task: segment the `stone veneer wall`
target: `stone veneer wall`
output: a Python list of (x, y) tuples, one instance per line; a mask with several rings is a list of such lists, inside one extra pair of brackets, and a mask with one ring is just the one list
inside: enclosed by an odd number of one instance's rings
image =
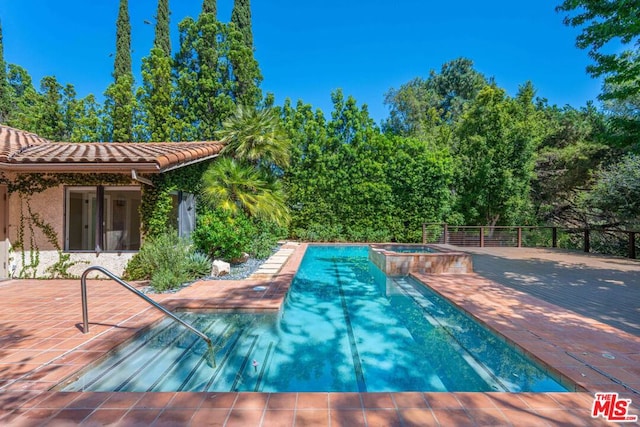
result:
[[(135, 253), (131, 252), (113, 253), (102, 253), (98, 254), (91, 252), (85, 253), (70, 253), (70, 262), (78, 262), (67, 270), (69, 274), (78, 277), (90, 266), (102, 266), (116, 275), (122, 276), (126, 265)], [(39, 250), (39, 257), (40, 261), (37, 269), (36, 278), (43, 278), (49, 277), (46, 269), (59, 260), (58, 251), (47, 251)], [(10, 262), (10, 267), (9, 272), (10, 276), (16, 278), (22, 267), (21, 254), (12, 251), (9, 256), (13, 258)], [(91, 278), (107, 278), (103, 274), (96, 272), (91, 272), (88, 277)], [(25, 259), (28, 264), (29, 261), (30, 251), (25, 251)], [(15, 270), (12, 269), (15, 264)]]
[(386, 274), (392, 276), (397, 276), (406, 275), (412, 272), (417, 272), (431, 274), (461, 274), (473, 272), (472, 261), (471, 255), (459, 252), (410, 253), (401, 253), (393, 252), (393, 245), (371, 245), (369, 248), (369, 259), (381, 270)]

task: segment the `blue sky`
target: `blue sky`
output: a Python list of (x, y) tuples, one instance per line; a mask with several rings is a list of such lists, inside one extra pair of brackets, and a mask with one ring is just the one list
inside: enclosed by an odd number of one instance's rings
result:
[[(366, 103), (374, 119), (378, 122), (389, 114), (383, 102), (385, 93), (416, 77), (426, 77), (431, 69), (439, 70), (442, 64), (458, 57), (467, 57), (474, 61), (476, 69), (489, 76), (513, 95), (520, 84), (531, 79), (541, 97), (547, 98), (552, 104), (580, 107), (597, 97), (602, 83), (587, 76), (585, 68), (590, 62), (586, 52), (574, 47), (578, 30), (563, 25), (562, 16), (554, 11), (557, 2), (537, 1), (460, 1), (394, 0), (345, 1), (254, 0), (252, 4), (253, 24), (256, 53), (264, 78), (262, 88), (275, 94), (278, 105), (288, 97), (295, 101), (301, 99), (329, 115), (331, 110), (330, 93), (337, 88), (355, 97), (360, 104)], [(92, 92), (100, 97), (111, 81), (118, 0), (0, 0), (0, 16), (4, 37), (5, 61), (23, 66), (32, 76), (37, 87), (42, 76), (55, 75), (62, 84), (73, 83), (80, 98)], [(154, 33), (153, 26), (144, 24), (155, 15), (158, 0), (130, 0), (134, 70), (139, 75), (141, 58), (149, 53)], [(198, 17), (202, 0), (170, 0), (173, 49), (178, 50), (177, 23), (187, 16)], [(218, 0), (219, 20), (228, 22), (233, 0)]]

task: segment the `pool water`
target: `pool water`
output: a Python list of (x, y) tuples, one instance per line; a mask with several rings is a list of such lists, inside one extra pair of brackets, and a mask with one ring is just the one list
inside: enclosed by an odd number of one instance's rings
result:
[(119, 349), (102, 362), (65, 387), (65, 391), (178, 391), (345, 392), (420, 391), (527, 391), (542, 392), (567, 390), (543, 370), (423, 285), (407, 277), (387, 277), (368, 260), (367, 246), (309, 246), (281, 311), (276, 314), (222, 314), (183, 312), (180, 316), (210, 336), (214, 342), (215, 356), (212, 360), (203, 341), (181, 326), (167, 319)]
[(391, 252), (402, 253), (437, 253), (438, 251), (430, 247), (426, 246), (411, 246), (394, 245), (390, 246), (383, 246), (384, 249)]

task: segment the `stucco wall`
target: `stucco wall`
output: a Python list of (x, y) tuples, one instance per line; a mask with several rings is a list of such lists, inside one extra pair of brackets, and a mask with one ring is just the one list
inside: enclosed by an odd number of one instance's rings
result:
[[(31, 244), (38, 249), (37, 255), (34, 250), (33, 256), (39, 256), (36, 271), (36, 277), (43, 278), (50, 275), (45, 270), (60, 259), (55, 245), (51, 243), (38, 227), (31, 227), (26, 223), (22, 228), (24, 233), (25, 251), (24, 256), (10, 248), (9, 252), (8, 275), (12, 277), (18, 277), (23, 268), (23, 258), (25, 264), (29, 265), (32, 261)], [(43, 222), (49, 225), (57, 236), (56, 241), (60, 248), (64, 248), (64, 186), (60, 185), (33, 195), (29, 200), (31, 211), (37, 214)], [(70, 261), (79, 262), (68, 269), (69, 273), (78, 276), (90, 265), (99, 265), (104, 267), (118, 275), (121, 275), (128, 261), (134, 254), (130, 252), (116, 253), (84, 253), (70, 253)], [(22, 216), (28, 217), (27, 201), (20, 198), (19, 194), (13, 193), (9, 195), (8, 236), (12, 245), (17, 241), (20, 230), (20, 222)]]
[[(51, 226), (57, 235), (57, 241), (58, 245), (63, 246), (63, 223), (64, 201), (64, 190), (63, 186), (58, 186), (30, 196), (29, 203), (32, 212), (37, 213), (42, 221)], [(20, 228), (21, 214), (21, 209), (25, 217), (28, 217), (28, 211), (27, 200), (22, 199), (16, 192), (9, 195), (9, 207), (8, 230), (9, 239), (13, 244), (17, 239)], [(24, 230), (24, 237), (26, 249), (30, 249), (30, 243), (33, 236), (35, 246), (42, 250), (55, 250), (55, 246), (52, 243), (48, 242), (46, 237), (37, 226), (32, 228), (34, 232), (32, 237), (31, 228), (25, 223)]]

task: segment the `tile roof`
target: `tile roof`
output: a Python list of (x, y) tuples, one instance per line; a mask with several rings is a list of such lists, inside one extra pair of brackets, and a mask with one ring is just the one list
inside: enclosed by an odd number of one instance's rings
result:
[(6, 126), (0, 125), (0, 163), (5, 163), (10, 155), (23, 149), (30, 146), (35, 146), (51, 142), (35, 134), (28, 132), (19, 130)]
[(32, 133), (0, 125), (0, 169), (27, 172), (121, 172), (128, 173), (133, 169), (147, 173), (159, 173), (215, 157), (223, 147), (222, 143), (213, 141), (201, 142), (122, 143), (81, 143), (53, 142)]

